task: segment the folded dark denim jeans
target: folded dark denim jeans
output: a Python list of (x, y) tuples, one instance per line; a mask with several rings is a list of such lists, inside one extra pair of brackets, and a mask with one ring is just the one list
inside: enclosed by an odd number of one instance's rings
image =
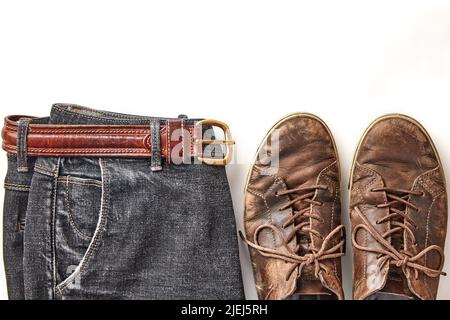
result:
[[(172, 165), (164, 164), (162, 171), (151, 172), (150, 159), (63, 157), (38, 157), (28, 159), (29, 172), (18, 172), (16, 155), (8, 154), (8, 170), (5, 183), (4, 222), (4, 257), (9, 299), (244, 299), (239, 259), (235, 220), (229, 187), (224, 167), (201, 164)], [(145, 124), (150, 118), (125, 115), (55, 104), (49, 117), (32, 121), (55, 124)]]

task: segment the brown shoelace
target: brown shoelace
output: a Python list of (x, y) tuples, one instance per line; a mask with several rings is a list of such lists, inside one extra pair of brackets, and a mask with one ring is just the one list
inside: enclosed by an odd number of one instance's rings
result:
[[(375, 223), (380, 224), (389, 221), (392, 228), (383, 234), (379, 233), (360, 210), (357, 206), (354, 210), (364, 222), (354, 227), (352, 234), (352, 243), (355, 248), (364, 251), (378, 254), (379, 266), (381, 268), (387, 263), (402, 269), (403, 273), (407, 276), (407, 270), (409, 269), (414, 271), (415, 278), (417, 279), (420, 271), (430, 277), (437, 277), (441, 275), (447, 275), (442, 270), (444, 262), (444, 253), (442, 248), (436, 245), (429, 246), (415, 255), (406, 249), (398, 250), (386, 239), (395, 233), (402, 231), (409, 234), (413, 242), (413, 246), (417, 246), (415, 237), (411, 227), (417, 228), (414, 222), (406, 213), (406, 208), (410, 208), (416, 211), (420, 209), (408, 200), (410, 195), (422, 195), (422, 192), (399, 189), (387, 188), (378, 188), (370, 190), (373, 192), (385, 192), (387, 197), (390, 201), (384, 204), (377, 205), (378, 208), (389, 208), (389, 214)], [(365, 247), (358, 244), (356, 236), (360, 229), (367, 231), (382, 247), (381, 249)], [(430, 252), (437, 252), (440, 256), (440, 268), (434, 269), (422, 265), (417, 261)], [(405, 210), (399, 210), (393, 206), (403, 205)], [(396, 218), (403, 219), (403, 222), (393, 220)]]
[[(328, 274), (330, 271), (328, 267), (321, 262), (325, 260), (342, 257), (344, 253), (340, 252), (344, 245), (344, 240), (333, 246), (329, 246), (332, 239), (344, 229), (343, 224), (337, 227), (324, 238), (317, 230), (313, 230), (309, 221), (300, 222), (301, 218), (310, 218), (322, 222), (324, 221), (319, 215), (312, 213), (311, 207), (315, 205), (321, 206), (323, 204), (312, 199), (317, 190), (328, 188), (323, 185), (313, 185), (315, 186), (302, 187), (278, 192), (277, 196), (292, 195), (296, 195), (293, 199), (279, 209), (281, 211), (293, 206), (295, 204), (301, 202), (310, 204), (311, 206), (298, 211), (293, 211), (294, 214), (283, 224), (283, 229), (296, 222), (296, 225), (286, 239), (280, 229), (272, 224), (265, 224), (258, 227), (255, 231), (252, 242), (246, 239), (240, 231), (240, 236), (248, 245), (256, 250), (262, 255), (269, 258), (279, 259), (293, 264), (286, 276), (287, 281), (298, 266), (298, 277), (300, 277), (303, 269), (306, 266), (314, 264), (316, 278), (319, 278), (320, 272), (324, 271)], [(297, 245), (293, 250), (288, 244), (298, 233), (305, 235), (313, 234), (323, 240), (321, 247), (317, 249), (311, 246), (308, 253), (304, 255), (299, 255), (300, 245)], [(281, 240), (286, 252), (262, 246), (259, 244), (258, 235), (263, 229), (271, 229), (276, 236)], [(306, 194), (298, 195), (299, 192), (307, 192)]]

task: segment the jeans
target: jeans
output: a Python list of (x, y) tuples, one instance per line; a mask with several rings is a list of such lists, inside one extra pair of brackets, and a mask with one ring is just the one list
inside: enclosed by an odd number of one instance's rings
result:
[[(18, 172), (16, 155), (8, 154), (8, 169), (5, 182), (4, 221), (4, 257), (9, 299), (244, 299), (232, 200), (224, 167), (210, 166), (202, 164), (182, 165), (163, 164), (162, 171), (151, 172), (150, 159), (63, 157), (38, 157), (28, 159), (29, 172)], [(131, 116), (66, 105), (53, 105), (50, 117), (32, 121), (56, 124), (146, 124), (151, 118)]]

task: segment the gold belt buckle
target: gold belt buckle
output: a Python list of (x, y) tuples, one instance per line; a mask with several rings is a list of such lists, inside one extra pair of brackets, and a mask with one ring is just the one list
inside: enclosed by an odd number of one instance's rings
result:
[[(194, 135), (195, 152), (198, 160), (202, 163), (214, 166), (224, 166), (231, 162), (233, 155), (233, 146), (235, 142), (232, 138), (231, 132), (227, 124), (221, 121), (212, 119), (206, 119), (200, 121), (196, 123)], [(217, 159), (203, 156), (203, 146), (206, 145), (211, 145), (209, 144), (226, 145), (226, 153), (223, 158)], [(225, 139), (221, 140), (213, 139), (214, 140), (203, 139), (203, 134), (202, 127), (204, 126), (208, 126), (220, 128), (224, 133)]]

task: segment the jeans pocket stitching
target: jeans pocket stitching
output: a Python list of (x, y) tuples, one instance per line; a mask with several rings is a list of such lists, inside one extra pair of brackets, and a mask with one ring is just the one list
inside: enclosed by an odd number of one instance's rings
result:
[(5, 182), (4, 185), (4, 189), (7, 190), (12, 191), (16, 191), (29, 192), (30, 190), (30, 185), (26, 185), (20, 184), (9, 183)]
[(101, 206), (100, 210), (99, 217), (96, 229), (89, 245), (83, 257), (73, 273), (59, 284), (55, 288), (55, 292), (62, 295), (67, 288), (77, 277), (81, 277), (86, 271), (88, 266), (91, 259), (97, 251), (100, 243), (106, 230), (107, 218), (109, 211), (109, 174), (106, 167), (106, 161), (103, 159), (99, 159), (100, 168), (102, 173), (102, 189)]
[(102, 186), (102, 182), (98, 180), (92, 179), (75, 177), (70, 175), (65, 175), (67, 176), (59, 176), (58, 178), (58, 182), (66, 184), (72, 184), (84, 186), (89, 186), (101, 188)]
[(66, 209), (68, 216), (69, 223), (72, 227), (75, 232), (80, 236), (86, 239), (92, 239), (92, 236), (90, 236), (85, 233), (79, 228), (75, 222), (73, 214), (73, 212), (70, 199), (70, 191), (69, 182), (70, 176), (67, 176), (66, 179), (65, 184), (66, 190), (65, 195), (66, 199)]

